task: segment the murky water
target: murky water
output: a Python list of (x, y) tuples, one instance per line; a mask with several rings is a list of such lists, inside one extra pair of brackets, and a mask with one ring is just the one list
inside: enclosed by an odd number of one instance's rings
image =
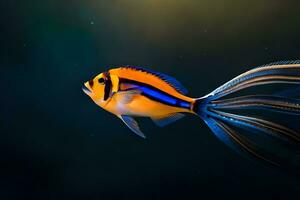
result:
[(190, 95), (196, 97), (204, 95), (235, 76), (253, 67), (275, 61), (300, 59), (300, 38), (299, 4), (286, 1), (225, 1), (221, 2), (190, 0), (172, 1), (145, 0), (81, 1), (70, 2), (54, 0), (36, 1), (17, 2), (1, 2), (1, 34), (0, 75), (2, 85), (0, 125), (1, 129), (0, 199), (82, 199), (193, 199), (221, 198), (240, 199), (290, 199), (300, 191), (299, 177), (270, 168), (241, 157), (228, 148), (213, 135), (203, 122), (193, 116), (189, 116), (165, 128), (159, 128), (147, 119), (141, 119), (141, 126), (148, 138), (144, 140), (136, 136), (114, 116), (100, 109), (81, 91), (81, 84), (91, 77), (114, 66), (126, 64), (143, 66), (172, 75), (182, 82), (190, 91)]

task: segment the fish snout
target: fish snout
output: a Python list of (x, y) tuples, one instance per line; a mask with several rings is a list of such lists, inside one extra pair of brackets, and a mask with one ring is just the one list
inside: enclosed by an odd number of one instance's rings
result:
[(82, 87), (83, 92), (88, 95), (89, 95), (93, 92), (87, 87), (87, 83), (84, 83), (84, 85)]

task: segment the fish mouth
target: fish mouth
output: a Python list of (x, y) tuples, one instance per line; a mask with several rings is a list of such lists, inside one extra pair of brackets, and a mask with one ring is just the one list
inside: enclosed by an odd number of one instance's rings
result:
[(90, 95), (92, 92), (86, 85), (85, 83), (82, 87), (83, 92), (88, 95)]

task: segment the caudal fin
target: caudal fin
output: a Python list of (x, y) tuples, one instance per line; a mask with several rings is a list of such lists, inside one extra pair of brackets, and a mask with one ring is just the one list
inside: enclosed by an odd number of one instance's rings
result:
[[(300, 85), (300, 61), (284, 61), (270, 64), (255, 68), (242, 74), (221, 86), (206, 96), (196, 100), (193, 109), (205, 122), (217, 137), (227, 145), (236, 151), (243, 155), (263, 161), (270, 164), (290, 169), (300, 169), (300, 125), (296, 122), (300, 123), (300, 99), (296, 96), (300, 96), (297, 92)], [(263, 90), (259, 90), (259, 86), (272, 86), (273, 91), (269, 94)], [(285, 89), (283, 93), (277, 86), (284, 85)], [(250, 94), (239, 94), (244, 92), (250, 88)], [(252, 90), (258, 88), (257, 92)]]

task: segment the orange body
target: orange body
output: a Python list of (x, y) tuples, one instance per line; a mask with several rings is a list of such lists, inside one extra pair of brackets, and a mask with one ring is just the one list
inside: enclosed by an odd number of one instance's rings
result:
[(133, 117), (137, 116), (144, 117), (149, 117), (159, 126), (164, 126), (173, 122), (183, 117), (183, 113), (192, 113), (197, 114), (193, 111), (195, 99), (186, 96), (186, 90), (177, 80), (167, 75), (136, 67), (119, 67), (121, 68), (112, 69), (107, 72), (101, 73), (91, 80), (85, 83), (82, 89), (96, 104), (120, 118), (133, 132), (144, 138), (145, 136), (140, 129)]
[[(95, 103), (104, 109), (118, 116), (123, 115), (139, 116), (152, 117), (156, 117), (165, 116), (173, 113), (177, 113), (184, 112), (193, 113), (192, 108), (195, 99), (188, 97), (180, 92), (171, 84), (160, 77), (152, 73), (134, 68), (123, 67), (112, 69), (107, 73), (102, 73), (97, 76), (91, 81), (85, 83), (85, 87), (91, 92), (86, 92), (93, 100)], [(134, 81), (139, 83), (148, 85), (173, 97), (189, 103), (191, 106), (185, 108), (178, 106), (169, 105), (162, 102), (156, 101), (141, 94), (136, 94), (131, 97), (131, 101), (124, 103), (122, 102), (123, 94), (120, 92), (122, 91), (134, 88), (135, 86), (130, 84), (126, 84), (120, 81), (124, 79), (130, 81)], [(104, 101), (103, 99), (104, 93), (104, 85), (98, 83), (98, 80), (106, 77), (108, 73), (111, 79), (112, 89), (110, 98)]]
[[(114, 94), (117, 95), (109, 102), (102, 107), (108, 111), (118, 115), (121, 114), (137, 116), (143, 116), (150, 117), (167, 115), (172, 113), (183, 112), (193, 112), (189, 109), (181, 108), (167, 105), (153, 100), (146, 97), (142, 95), (136, 95), (130, 103), (124, 105), (120, 105), (119, 101), (118, 94)], [(136, 70), (125, 68), (116, 68), (118, 69), (113, 69), (109, 71), (110, 75), (119, 77), (119, 79), (128, 79), (151, 85), (173, 96), (189, 102), (191, 103), (195, 100), (180, 93), (169, 84), (158, 77), (152, 74)], [(120, 84), (120, 89), (127, 89), (125, 85)]]

